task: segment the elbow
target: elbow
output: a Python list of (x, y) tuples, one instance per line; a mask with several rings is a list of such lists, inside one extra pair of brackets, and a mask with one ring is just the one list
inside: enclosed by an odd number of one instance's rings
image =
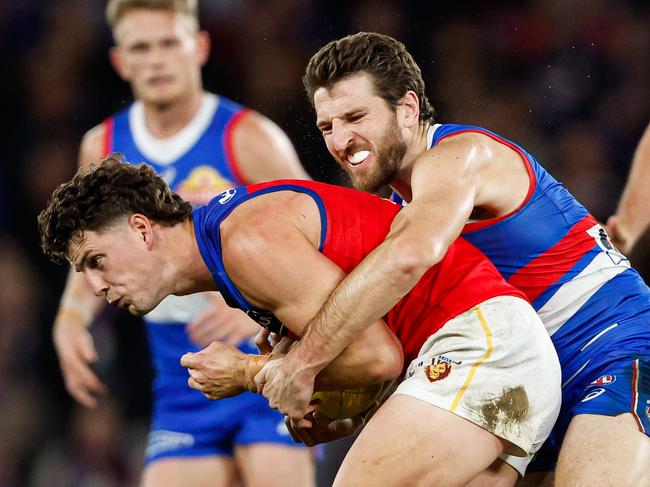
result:
[(396, 245), (392, 254), (394, 262), (392, 266), (393, 274), (399, 281), (396, 285), (403, 283), (409, 285), (409, 289), (432, 267), (442, 260), (447, 249), (441, 244), (437, 242), (430, 242), (426, 243), (419, 241), (411, 241)]

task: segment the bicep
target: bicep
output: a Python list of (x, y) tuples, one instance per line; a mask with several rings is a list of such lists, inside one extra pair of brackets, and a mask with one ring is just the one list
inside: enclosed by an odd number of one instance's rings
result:
[(248, 111), (235, 128), (234, 136), (234, 146), (235, 158), (247, 183), (254, 183), (278, 179), (310, 179), (302, 166), (291, 142), (282, 129), (269, 119), (254, 111)]
[(346, 274), (338, 266), (315, 249), (305, 236), (292, 226), (275, 225), (275, 229), (264, 230), (240, 237), (232, 236), (239, 241), (231, 245), (224, 244), (223, 256), (226, 269), (233, 282), (251, 304), (257, 307), (271, 311), (294, 333), (301, 335), (306, 324), (318, 311), (331, 292)]
[[(272, 311), (275, 316), (296, 335), (302, 336), (306, 325), (319, 310), (330, 294), (347, 274), (332, 261), (319, 252), (299, 231), (283, 231), (279, 229), (271, 236), (261, 237), (256, 233), (233, 252), (225, 249), (224, 256), (227, 271), (242, 294), (255, 306)], [(349, 387), (373, 384), (397, 377), (402, 372), (403, 356), (401, 345), (384, 320), (379, 320), (358, 335), (346, 348), (319, 376), (319, 388)], [(259, 237), (262, 244), (254, 242)]]

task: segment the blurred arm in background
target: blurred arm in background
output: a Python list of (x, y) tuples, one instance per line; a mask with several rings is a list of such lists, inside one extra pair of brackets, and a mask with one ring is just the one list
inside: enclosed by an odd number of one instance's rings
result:
[(608, 219), (607, 229), (614, 243), (623, 253), (628, 254), (645, 231), (650, 223), (650, 125), (648, 125), (635, 152), (629, 176), (615, 214)]

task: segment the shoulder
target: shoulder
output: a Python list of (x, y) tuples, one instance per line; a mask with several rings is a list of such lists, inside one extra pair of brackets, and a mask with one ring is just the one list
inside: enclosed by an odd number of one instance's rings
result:
[(98, 162), (101, 158), (105, 156), (104, 152), (105, 146), (105, 141), (107, 134), (107, 129), (104, 123), (102, 123), (87, 131), (84, 135), (81, 142), (79, 154), (79, 167), (84, 168), (88, 167)]
[(308, 179), (307, 174), (302, 167), (291, 141), (281, 128), (272, 121), (258, 112), (251, 109), (246, 109), (237, 123), (233, 128), (233, 142), (234, 156), (247, 183), (261, 182), (274, 179), (293, 178)]

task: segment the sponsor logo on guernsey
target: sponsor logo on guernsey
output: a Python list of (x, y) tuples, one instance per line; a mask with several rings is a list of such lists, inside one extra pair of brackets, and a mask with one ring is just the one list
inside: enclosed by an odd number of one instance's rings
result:
[(233, 189), (229, 189), (220, 194), (219, 203), (223, 205), (224, 204), (231, 200), (235, 195), (237, 190)]
[[(645, 413), (649, 421), (650, 421), (650, 405), (647, 405), (645, 409)], [(647, 399), (646, 404), (650, 404), (650, 400), (648, 400)]]
[(591, 383), (593, 385), (597, 385), (604, 386), (612, 383), (616, 381), (616, 376), (614, 375), (605, 375), (600, 377)]
[(598, 388), (588, 393), (588, 394), (580, 401), (584, 403), (596, 398), (602, 394), (607, 390), (603, 388)]
[(233, 185), (232, 182), (226, 179), (213, 167), (203, 165), (194, 168), (184, 180), (180, 182), (175, 190), (181, 197), (195, 206), (208, 203), (212, 198), (221, 193), (225, 196)]

